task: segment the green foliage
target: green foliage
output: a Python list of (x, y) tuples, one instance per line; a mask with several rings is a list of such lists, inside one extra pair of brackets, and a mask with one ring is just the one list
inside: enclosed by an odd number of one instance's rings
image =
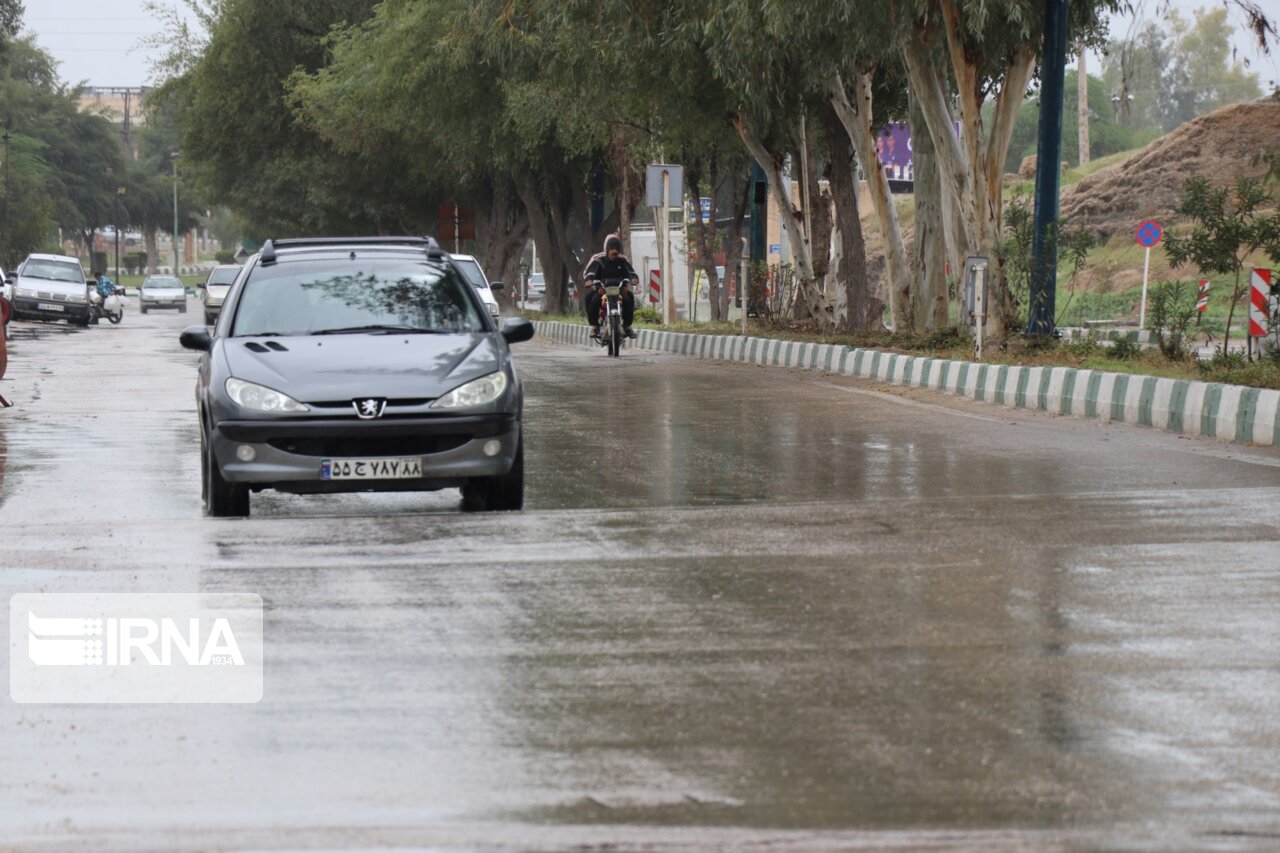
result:
[(1196, 306), (1197, 288), (1193, 282), (1178, 280), (1160, 282), (1150, 293), (1147, 315), (1148, 328), (1156, 333), (1160, 350), (1167, 359), (1180, 360), (1187, 356), (1187, 334), (1197, 315)]
[[(1091, 75), (1088, 80), (1090, 158), (1098, 158), (1139, 147), (1149, 141), (1149, 134), (1121, 125), (1115, 118), (1105, 82)], [(1023, 159), (1036, 153), (1040, 107), (1038, 98), (1030, 98), (1019, 108), (1005, 163), (1005, 172), (1017, 172)], [(1076, 70), (1068, 70), (1065, 75), (1064, 110), (1062, 119), (1061, 158), (1075, 165), (1080, 162), (1078, 131), (1079, 122), (1077, 74)]]
[[(1029, 196), (1016, 192), (1004, 207), (1004, 229), (1001, 240), (997, 246), (997, 253), (1017, 308), (1019, 322), (1025, 323), (1029, 316), (1029, 298), (1033, 267), (1034, 213)], [(1076, 295), (1076, 277), (1086, 264), (1090, 252), (1097, 243), (1091, 234), (1083, 228), (1065, 228), (1051, 224), (1045, 236), (1045, 251), (1056, 251), (1060, 265), (1065, 263), (1068, 271), (1067, 296), (1058, 308), (1058, 317), (1065, 316)]]
[(663, 321), (660, 313), (655, 308), (648, 306), (637, 307), (634, 316), (635, 322), (648, 325), (661, 325)]
[(144, 273), (146, 269), (148, 261), (148, 254), (145, 252), (133, 252), (122, 255), (121, 260), (121, 265), (129, 275), (140, 274)]
[(1166, 133), (1186, 121), (1228, 104), (1253, 100), (1261, 95), (1257, 74), (1248, 70), (1236, 55), (1231, 43), (1232, 28), (1224, 8), (1197, 9), (1190, 22), (1175, 9), (1170, 9), (1157, 21), (1150, 21), (1129, 40), (1112, 40), (1104, 54), (1103, 75), (1106, 92), (1130, 98), (1117, 102), (1118, 121), (1131, 128), (1156, 128)]
[(1164, 246), (1171, 265), (1175, 269), (1192, 264), (1205, 273), (1233, 276), (1233, 286), (1223, 340), (1224, 347), (1228, 347), (1234, 310), (1248, 284), (1243, 274), (1247, 259), (1256, 251), (1263, 251), (1276, 263), (1280, 263), (1280, 214), (1275, 199), (1261, 179), (1243, 176), (1237, 179), (1233, 187), (1213, 188), (1203, 176), (1186, 181), (1183, 199), (1176, 210), (1194, 224), (1189, 234), (1176, 233), (1166, 236)]
[(230, 248), (218, 250), (215, 254), (215, 260), (220, 264), (230, 264), (235, 262), (235, 250)]
[(1110, 347), (1106, 348), (1107, 358), (1118, 361), (1125, 361), (1134, 359), (1141, 355), (1143, 349), (1134, 336), (1124, 335), (1113, 341)]

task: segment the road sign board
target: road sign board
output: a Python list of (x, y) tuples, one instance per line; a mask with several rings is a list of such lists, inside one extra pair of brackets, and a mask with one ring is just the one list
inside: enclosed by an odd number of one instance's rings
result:
[(781, 254), (781, 244), (769, 244), (769, 254)]
[[(668, 164), (649, 164), (646, 169), (646, 203), (648, 207), (662, 207), (683, 208), (683, 166)], [(668, 176), (667, 186), (668, 198), (664, 201), (662, 197), (663, 193), (663, 178), (664, 172)]]
[(1138, 244), (1144, 247), (1149, 248), (1153, 247), (1161, 241), (1163, 233), (1162, 229), (1158, 222), (1151, 220), (1145, 220), (1138, 225), (1135, 234), (1135, 239)]

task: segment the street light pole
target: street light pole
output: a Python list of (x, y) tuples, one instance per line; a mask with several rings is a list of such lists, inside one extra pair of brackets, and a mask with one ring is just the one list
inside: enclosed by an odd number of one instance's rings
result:
[(177, 276), (179, 263), (178, 234), (178, 178), (176, 160), (179, 155), (179, 151), (171, 152), (173, 171), (173, 240), (174, 262), (173, 273)]
[(120, 215), (119, 204), (120, 198), (126, 191), (125, 186), (118, 186), (116, 195), (115, 216), (114, 228), (115, 232), (115, 276), (117, 283), (120, 279)]
[(7, 127), (0, 137), (3, 141), (4, 147), (4, 191), (3, 214), (3, 240), (4, 264), (6, 268), (10, 266), (11, 255), (10, 224), (9, 212), (10, 198), (10, 182), (9, 178), (10, 146), (11, 135)]

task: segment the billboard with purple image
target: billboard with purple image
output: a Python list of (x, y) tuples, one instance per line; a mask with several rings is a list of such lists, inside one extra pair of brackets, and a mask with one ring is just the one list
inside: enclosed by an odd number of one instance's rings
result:
[(913, 181), (912, 149), (910, 129), (908, 123), (891, 123), (879, 130), (876, 141), (879, 160), (890, 181)]

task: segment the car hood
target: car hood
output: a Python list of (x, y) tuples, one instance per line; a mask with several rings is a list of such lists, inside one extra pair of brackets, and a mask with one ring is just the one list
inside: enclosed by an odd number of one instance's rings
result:
[(15, 286), (19, 289), (84, 297), (86, 291), (85, 283), (61, 281), (33, 277), (21, 276), (17, 280)]
[(231, 376), (260, 384), (287, 394), (302, 402), (323, 402), (374, 396), (393, 399), (436, 398), (463, 383), (498, 370), (502, 362), (497, 336), (483, 332), (440, 335), (355, 334), (320, 336), (223, 338), (219, 343)]

